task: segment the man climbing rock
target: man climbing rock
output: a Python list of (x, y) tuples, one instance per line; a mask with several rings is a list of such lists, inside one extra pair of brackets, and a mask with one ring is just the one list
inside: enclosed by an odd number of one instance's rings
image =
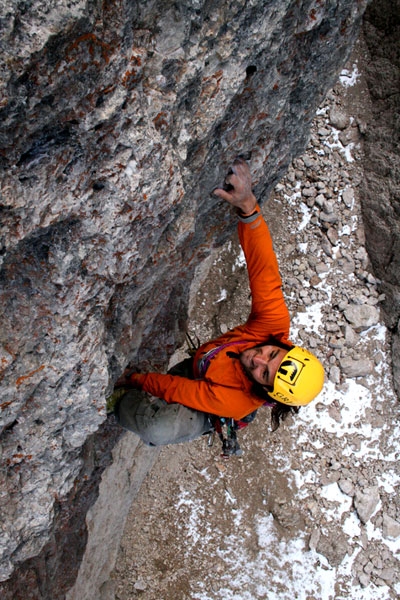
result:
[(252, 190), (250, 169), (245, 161), (238, 157), (233, 163), (222, 188), (215, 189), (213, 193), (236, 208), (238, 216), (238, 234), (246, 259), (252, 298), (251, 312), (247, 322), (200, 346), (191, 359), (187, 359), (166, 374), (152, 373), (127, 373), (117, 381), (116, 390), (112, 397), (117, 418), (122, 426), (135, 432), (149, 445), (163, 445), (188, 441), (215, 429), (220, 432), (220, 417), (232, 424), (233, 430), (253, 420), (256, 410), (266, 404), (272, 407), (273, 429), (290, 412), (297, 412), (299, 406), (309, 404), (322, 389), (325, 371), (318, 359), (306, 349), (293, 345), (289, 340), (289, 315), (282, 292), (280, 274), (269, 231)]

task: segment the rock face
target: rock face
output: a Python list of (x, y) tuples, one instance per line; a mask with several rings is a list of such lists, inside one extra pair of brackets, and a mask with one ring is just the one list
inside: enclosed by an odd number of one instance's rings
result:
[[(2, 459), (7, 468), (1, 487), (1, 508), (3, 517), (1, 577), (3, 597), (18, 598), (17, 581), (36, 598), (62, 598), (74, 578), (85, 541), (84, 515), (96, 495), (97, 482), (118, 433), (106, 423), (105, 397), (128, 362), (143, 367), (164, 368), (173, 349), (181, 342), (184, 333), (190, 283), (196, 266), (230, 233), (233, 220), (209, 193), (222, 180), (231, 159), (239, 153), (250, 157), (258, 198), (266, 197), (294, 157), (304, 149), (316, 108), (337, 77), (354, 42), (367, 1), (322, 4), (314, 0), (210, 2), (89, 2), (25, 3), (1, 1), (1, 139), (1, 295)], [(68, 577), (59, 559), (68, 543)], [(80, 517), (79, 526), (73, 526), (73, 513)], [(80, 541), (71, 542), (71, 530)], [(332, 218), (327, 206), (326, 221)]]
[(365, 38), (370, 54), (366, 72), (371, 100), (371, 113), (367, 121), (364, 145), (366, 157), (365, 162), (366, 176), (363, 183), (362, 194), (363, 215), (366, 231), (366, 245), (373, 264), (376, 276), (382, 280), (382, 290), (386, 296), (383, 306), (387, 324), (393, 335), (392, 357), (393, 363), (394, 381), (397, 392), (400, 393), (400, 255), (400, 226), (399, 222), (400, 200), (400, 159), (399, 152), (400, 130), (399, 108), (400, 96), (400, 69), (399, 46), (400, 24), (400, 1), (379, 0), (371, 5), (366, 14), (364, 25)]

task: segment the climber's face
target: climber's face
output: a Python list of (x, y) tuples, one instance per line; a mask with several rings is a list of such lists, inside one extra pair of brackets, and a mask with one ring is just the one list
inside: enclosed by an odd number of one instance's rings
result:
[(240, 361), (245, 371), (250, 378), (265, 387), (272, 389), (275, 375), (282, 360), (289, 350), (272, 345), (263, 345), (244, 350), (240, 355)]

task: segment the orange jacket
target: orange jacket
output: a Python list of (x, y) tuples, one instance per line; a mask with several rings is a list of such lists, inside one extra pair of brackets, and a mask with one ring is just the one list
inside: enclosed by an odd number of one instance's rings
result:
[(238, 420), (249, 414), (261, 406), (264, 401), (251, 392), (252, 383), (244, 373), (238, 359), (231, 358), (226, 354), (229, 350), (239, 353), (245, 349), (263, 342), (271, 335), (287, 343), (290, 323), (288, 310), (283, 297), (280, 274), (269, 230), (257, 205), (257, 215), (239, 221), (238, 229), (240, 242), (246, 259), (252, 298), (251, 313), (246, 323), (231, 330), (218, 338), (204, 344), (200, 347), (195, 356), (194, 365), (197, 365), (202, 356), (211, 349), (232, 342), (237, 342), (230, 348), (229, 346), (218, 353), (211, 360), (204, 378), (192, 380), (182, 377), (165, 374), (152, 373), (135, 375), (135, 383), (139, 384), (142, 390), (154, 396), (165, 399), (168, 403), (176, 402), (201, 411)]

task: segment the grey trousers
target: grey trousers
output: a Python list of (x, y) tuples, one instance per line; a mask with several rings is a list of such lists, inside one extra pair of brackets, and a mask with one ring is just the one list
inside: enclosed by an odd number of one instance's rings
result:
[(191, 409), (177, 403), (169, 404), (164, 400), (156, 398), (151, 398), (146, 394), (137, 390), (129, 390), (120, 400), (116, 410), (116, 416), (121, 426), (137, 434), (147, 445), (158, 446), (191, 441), (212, 430), (212, 426), (207, 414), (202, 412)]

